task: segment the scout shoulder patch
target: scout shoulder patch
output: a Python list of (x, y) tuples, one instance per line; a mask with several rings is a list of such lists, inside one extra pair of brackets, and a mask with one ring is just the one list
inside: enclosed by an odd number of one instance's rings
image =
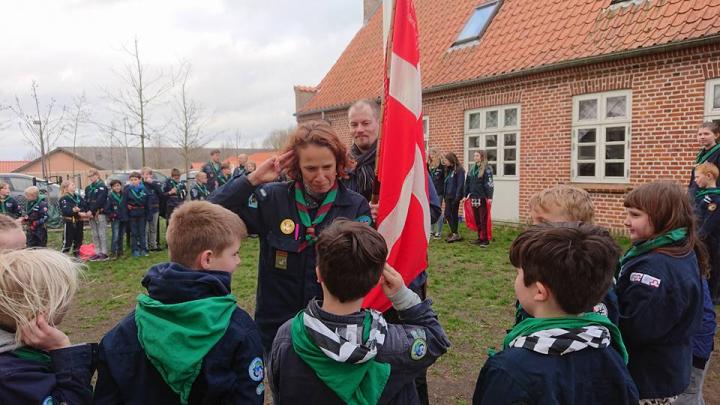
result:
[(255, 194), (253, 194), (255, 193), (251, 194), (248, 200), (248, 207), (251, 208), (257, 208), (258, 206), (257, 198)]
[(709, 203), (707, 209), (709, 210), (707, 211), (714, 212), (717, 208), (717, 204), (713, 203)]
[(365, 223), (369, 225), (372, 223), (372, 219), (368, 216), (367, 215), (363, 215), (355, 219), (356, 222), (360, 222)]
[(660, 279), (643, 273), (634, 272), (630, 274), (630, 281), (634, 283), (638, 283), (647, 285), (654, 288), (659, 288), (661, 281)]
[(288, 266), (288, 252), (287, 252), (280, 250), (276, 250), (275, 261), (275, 268), (283, 270), (287, 270)]
[(294, 221), (288, 218), (288, 219), (283, 220), (280, 225), (280, 229), (283, 234), (288, 235), (292, 234), (295, 230), (296, 225), (295, 225)]
[(250, 363), (248, 369), (248, 373), (251, 380), (258, 382), (264, 380), (264, 365), (262, 359), (259, 357), (255, 357)]
[(425, 331), (421, 329), (416, 329), (410, 332), (414, 339), (410, 348), (410, 355), (411, 359), (416, 361), (424, 358), (427, 353), (427, 349), (426, 336)]
[(593, 312), (607, 317), (609, 312), (607, 306), (603, 303), (597, 303), (593, 308)]

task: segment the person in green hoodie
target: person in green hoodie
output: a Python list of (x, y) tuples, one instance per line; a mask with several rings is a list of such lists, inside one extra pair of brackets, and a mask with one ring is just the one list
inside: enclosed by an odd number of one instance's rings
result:
[(262, 404), (264, 399), (264, 376), (263, 349), (258, 329), (249, 315), (238, 307), (235, 296), (231, 292), (231, 277), (240, 261), (238, 254), (241, 239), (246, 236), (246, 227), (239, 217), (223, 207), (204, 201), (192, 201), (184, 204), (175, 210), (167, 232), (167, 243), (171, 262), (156, 265), (149, 269), (142, 282), (148, 293), (138, 295), (135, 310), (103, 337), (99, 349), (98, 376), (94, 398), (96, 404)]
[[(386, 242), (380, 234), (365, 223), (338, 219), (321, 232), (316, 245), (317, 253), (316, 275), (323, 290), (322, 300), (316, 298), (310, 301), (307, 307), (280, 327), (274, 341), (269, 361), (269, 381), (275, 405), (292, 404), (333, 405), (338, 404), (419, 404), (419, 398), (414, 380), (447, 351), (450, 344), (444, 331), (432, 309), (430, 300), (421, 300), (417, 294), (405, 286), (401, 275), (385, 263), (387, 252)], [(388, 324), (379, 312), (361, 308), (364, 296), (379, 282), (398, 313), (401, 324)]]

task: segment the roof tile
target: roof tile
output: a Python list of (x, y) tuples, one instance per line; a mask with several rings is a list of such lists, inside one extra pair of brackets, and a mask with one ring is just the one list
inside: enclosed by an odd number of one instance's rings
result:
[[(421, 62), (424, 88), (428, 88), (478, 78), (495, 76), (587, 57), (597, 56), (720, 34), (720, 0), (647, 0), (618, 7), (608, 8), (609, 0), (505, 0), (480, 40), (456, 49), (451, 48), (456, 37), (478, 4), (478, 0), (415, 0), (420, 31)], [(382, 49), (382, 13), (380, 9), (358, 32), (335, 64), (317, 87), (318, 91), (301, 111), (311, 111), (344, 106), (357, 99), (378, 96), (382, 89), (383, 58)]]

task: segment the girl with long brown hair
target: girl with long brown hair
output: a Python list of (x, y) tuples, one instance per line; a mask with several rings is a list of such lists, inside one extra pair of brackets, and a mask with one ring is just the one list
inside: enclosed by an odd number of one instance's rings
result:
[(459, 220), (458, 216), (459, 206), (463, 196), (465, 177), (465, 171), (454, 152), (450, 152), (445, 155), (445, 159), (448, 165), (448, 171), (444, 181), (443, 193), (445, 202), (445, 207), (444, 216), (447, 220), (451, 229), (451, 233), (445, 241), (449, 243), (458, 241), (462, 239), (458, 232), (458, 224)]

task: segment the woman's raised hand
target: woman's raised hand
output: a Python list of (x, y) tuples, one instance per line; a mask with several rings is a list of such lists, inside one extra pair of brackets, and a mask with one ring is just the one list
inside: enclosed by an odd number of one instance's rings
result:
[(248, 181), (255, 186), (275, 181), (280, 175), (282, 171), (288, 164), (294, 155), (294, 151), (289, 151), (284, 154), (272, 157), (266, 160), (257, 166), (256, 170), (248, 175)]

